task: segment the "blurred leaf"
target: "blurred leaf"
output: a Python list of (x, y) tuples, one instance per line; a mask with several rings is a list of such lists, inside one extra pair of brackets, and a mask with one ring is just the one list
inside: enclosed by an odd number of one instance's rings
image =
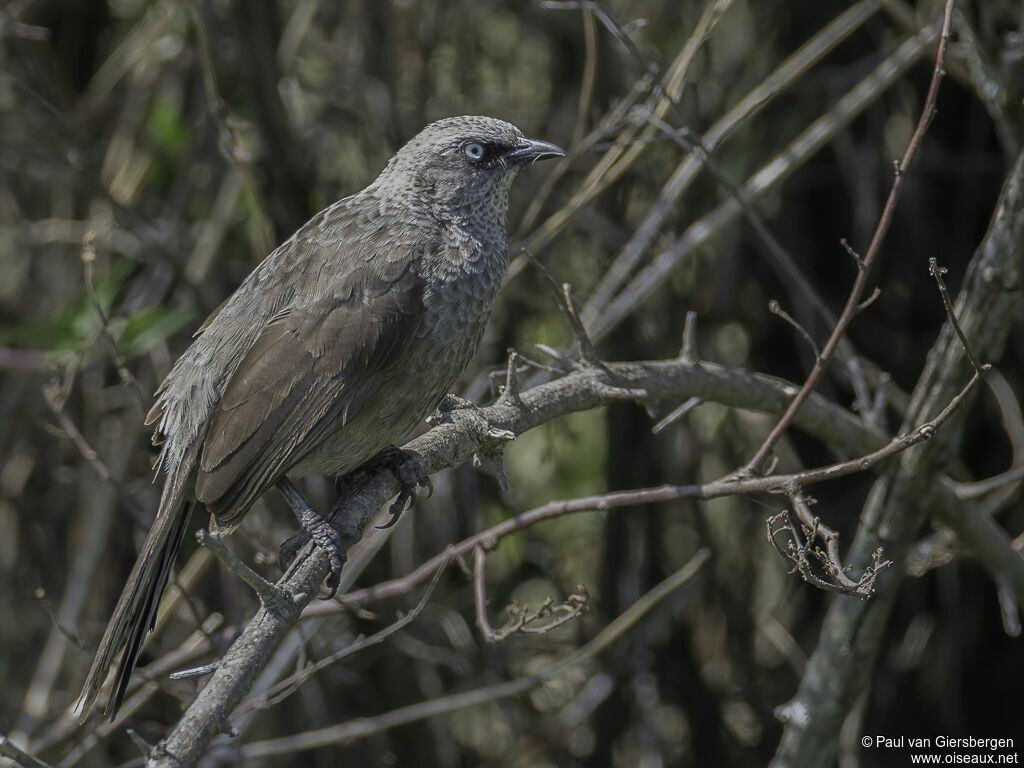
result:
[(157, 97), (151, 102), (145, 125), (145, 134), (153, 151), (144, 175), (144, 182), (148, 187), (159, 190), (168, 188), (178, 176), (188, 138), (188, 125), (176, 105), (163, 98)]
[[(83, 276), (83, 282), (78, 292), (57, 316), (49, 320), (12, 326), (0, 331), (0, 338), (4, 343), (19, 346), (30, 346), (51, 351), (68, 350), (90, 337), (99, 322), (99, 317), (86, 289)], [(104, 311), (108, 313), (118, 289), (134, 266), (124, 259), (113, 263), (105, 274), (94, 279), (94, 285), (99, 302)]]
[(134, 314), (125, 320), (122, 332), (118, 341), (119, 350), (124, 357), (130, 358), (147, 353), (154, 345), (175, 333), (193, 318), (196, 313), (189, 307), (166, 308), (159, 305), (155, 305)]
[(179, 156), (185, 148), (188, 137), (187, 124), (175, 106), (164, 99), (155, 98), (151, 104), (146, 124), (146, 133), (155, 146), (169, 154)]
[[(168, 308), (157, 305), (146, 308), (128, 317), (110, 317), (111, 308), (118, 290), (133, 268), (133, 264), (125, 259), (113, 263), (107, 273), (95, 281), (96, 293), (103, 310), (108, 316), (111, 335), (116, 339), (121, 354), (127, 358), (132, 358), (147, 352), (158, 342), (175, 333), (195, 315), (194, 309), (187, 307)], [(0, 343), (44, 349), (53, 352), (72, 351), (93, 336), (100, 321), (99, 316), (83, 284), (80, 290), (61, 312), (51, 320), (10, 327), (0, 334)]]

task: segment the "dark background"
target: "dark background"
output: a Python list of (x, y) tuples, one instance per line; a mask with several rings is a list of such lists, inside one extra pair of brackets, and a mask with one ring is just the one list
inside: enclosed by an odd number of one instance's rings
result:
[[(0, 728), (55, 764), (114, 765), (138, 756), (122, 727), (77, 755), (92, 727), (62, 732), (58, 717), (75, 695), (156, 502), (144, 414), (154, 389), (195, 328), (265, 254), (321, 207), (367, 184), (401, 143), (431, 120), (454, 114), (492, 114), (573, 150), (586, 62), (596, 56), (593, 92), (581, 124), (588, 132), (638, 82), (644, 67), (599, 21), (588, 53), (581, 12), (507, 0), (431, 2), (24, 0), (0, 8), (0, 609)], [(250, 742), (317, 728), (525, 674), (582, 644), (705, 545), (713, 556), (702, 572), (606, 652), (521, 695), (264, 764), (278, 765), (757, 766), (770, 761), (782, 730), (772, 711), (792, 697), (828, 606), (836, 598), (799, 581), (764, 538), (764, 519), (783, 502), (761, 497), (643, 507), (564, 517), (511, 538), (489, 557), (492, 622), (507, 602), (561, 599), (582, 582), (593, 596), (588, 614), (552, 633), (485, 644), (474, 626), (471, 585), (457, 566), (447, 570), (423, 615), (398, 635), (319, 673), (285, 703), (259, 713), (238, 739)], [(958, 2), (988, 74), (1007, 94), (998, 112), (979, 98), (965, 48), (954, 45), (935, 120), (909, 175), (873, 281), (882, 295), (849, 329), (854, 346), (905, 391), (912, 389), (946, 316), (926, 262), (938, 258), (954, 295), (982, 235), (1021, 137), (1020, 2)], [(517, 440), (505, 453), (510, 492), (468, 465), (444, 473), (359, 580), (363, 586), (406, 572), (453, 541), (544, 501), (617, 489), (710, 480), (746, 462), (774, 420), (708, 402), (657, 436), (644, 409), (624, 403), (554, 421)], [(908, 750), (859, 750), (862, 734), (1024, 737), (1024, 653), (1004, 632), (992, 580), (954, 543), (929, 529), (921, 535), (949, 556), (945, 564), (904, 580), (873, 678), (840, 740), (842, 765), (906, 765)], [(607, 360), (659, 359), (677, 355), (685, 312), (697, 311), (699, 350), (709, 360), (802, 381), (814, 359), (810, 348), (766, 306), (775, 297), (822, 343), (828, 331), (766, 259), (754, 232), (738, 219), (677, 266), (667, 281), (597, 345)], [(931, 51), (755, 207), (833, 311), (843, 307), (855, 266), (838, 241), (865, 249), (920, 109), (935, 57)], [(848, 4), (835, 1), (734, 2), (692, 64), (672, 125), (703, 131)], [(714, 154), (726, 176), (741, 184), (904, 41), (906, 5), (891, 2), (744, 125)], [(655, 132), (649, 146), (619, 179), (581, 209), (536, 256), (584, 302), (645, 215), (684, 151)], [(539, 358), (533, 345), (571, 342), (554, 295), (534, 266), (525, 266), (501, 293), (486, 342), (463, 382), (480, 401), (491, 397), (481, 373), (501, 366), (507, 346)], [(705, 4), (651, 0), (601, 5), (628, 33), (659, 76), (687, 41)], [(208, 567), (142, 662), (173, 648), (211, 611), (224, 612), (216, 649), (252, 614), (256, 600), (230, 573)], [(996, 475), (1015, 459), (995, 398), (986, 390), (972, 408), (961, 451), (947, 469), (959, 481)], [(520, 175), (509, 224), (520, 241), (571, 199), (618, 129), (586, 151), (573, 151), (537, 217), (521, 228), (522, 216), (555, 167), (543, 164)], [(305, 638), (305, 654), (315, 660), (387, 624), (418, 600), (416, 594), (372, 606), (372, 614), (334, 613)], [(273, 576), (273, 557), (293, 524), (277, 496), (262, 502), (230, 544)], [(872, 478), (862, 474), (815, 488), (819, 515), (849, 539)], [(644, 264), (729, 193), (704, 172), (670, 213)], [(150, 742), (160, 738), (194, 694), (194, 682), (163, 685), (128, 723)], [(793, 431), (779, 450), (786, 468), (828, 464), (837, 454)], [(117, 371), (86, 284), (82, 241), (95, 231), (94, 288), (130, 383)], [(1019, 311), (998, 373), (1019, 393), (1024, 352)], [(1012, 538), (1024, 528), (1024, 512), (1014, 490), (994, 511)], [(818, 390), (848, 408), (854, 397), (842, 377), (828, 375)], [(82, 435), (78, 445), (41, 394), (52, 381), (64, 414)], [(330, 484), (313, 482), (309, 493), (326, 505)], [(898, 407), (889, 407), (888, 429), (899, 425)], [(921, 20), (940, 9), (920, 2)], [(230, 742), (215, 755), (232, 763)]]

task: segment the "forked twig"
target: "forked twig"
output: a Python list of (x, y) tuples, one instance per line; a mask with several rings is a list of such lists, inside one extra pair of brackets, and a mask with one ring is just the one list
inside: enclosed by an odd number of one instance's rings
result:
[(250, 697), (235, 710), (232, 716), (236, 717), (248, 711), (268, 708), (277, 704), (289, 697), (314, 675), (329, 666), (371, 646), (379, 644), (414, 621), (422, 612), (428, 603), (450, 559), (449, 557), (438, 567), (415, 607), (407, 613), (400, 615), (396, 621), (369, 636), (360, 636), (356, 641), (337, 651), (312, 663), (307, 664), (293, 674), (279, 681), (268, 689)]
[[(874, 552), (872, 565), (866, 568), (859, 579), (854, 582), (847, 574), (850, 568), (842, 563), (838, 546), (839, 534), (821, 522), (819, 517), (810, 512), (810, 505), (814, 502), (798, 487), (793, 487), (786, 492), (792, 506), (793, 514), (787, 509), (766, 519), (766, 527), (768, 539), (783, 558), (793, 563), (793, 572), (799, 572), (804, 580), (821, 589), (865, 599), (872, 595), (878, 573), (883, 569), (892, 565), (892, 561), (884, 560), (881, 547)], [(815, 544), (819, 539), (825, 543), (825, 550)], [(794, 514), (800, 524), (799, 529), (793, 518)], [(785, 538), (780, 541), (780, 533)]]
[(974, 369), (978, 374), (982, 374), (990, 368), (987, 364), (983, 365), (977, 360), (963, 331), (956, 317), (950, 296), (942, 276), (949, 271), (945, 268), (939, 266), (936, 258), (929, 257), (929, 274), (935, 279), (949, 320), (960, 341), (965, 353)]
[(939, 87), (944, 75), (943, 64), (949, 40), (954, 0), (947, 0), (934, 70), (923, 108), (914, 133), (902, 158), (895, 166), (895, 177), (874, 234), (866, 252), (843, 311), (828, 340), (806, 380), (782, 416), (742, 471), (746, 473), (756, 473), (792, 421), (796, 413), (816, 387), (847, 328), (858, 310), (867, 282), (871, 267), (881, 252), (881, 245), (890, 226), (906, 173), (915, 157), (925, 133), (937, 111), (936, 106)]
[[(576, 592), (568, 597), (564, 602), (556, 604), (549, 596), (536, 611), (530, 612), (528, 605), (511, 604), (506, 608), (510, 618), (503, 626), (496, 630), (491, 625), (487, 615), (486, 581), (485, 577), (486, 551), (483, 544), (478, 544), (473, 548), (474, 558), (473, 579), (476, 622), (485, 640), (489, 642), (500, 642), (516, 632), (539, 634), (545, 633), (581, 615), (586, 609), (589, 603), (589, 593), (583, 585), (578, 585)], [(538, 624), (543, 619), (548, 619), (542, 624)]]

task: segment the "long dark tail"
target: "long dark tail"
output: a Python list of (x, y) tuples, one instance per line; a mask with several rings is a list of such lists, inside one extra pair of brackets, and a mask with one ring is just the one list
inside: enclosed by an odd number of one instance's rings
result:
[(124, 649), (117, 664), (115, 682), (104, 709), (104, 716), (111, 721), (121, 705), (146, 637), (154, 624), (160, 599), (166, 586), (179, 549), (192, 504), (185, 501), (183, 490), (190, 468), (182, 466), (166, 482), (158, 512), (109, 622), (79, 697), (72, 711), (79, 720), (87, 717), (101, 691), (109, 670), (119, 650)]

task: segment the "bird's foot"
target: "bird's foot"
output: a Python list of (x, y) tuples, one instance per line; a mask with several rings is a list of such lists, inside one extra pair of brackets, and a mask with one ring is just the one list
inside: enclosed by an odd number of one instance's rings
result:
[[(461, 410), (470, 410), (486, 423), (484, 433), (487, 438), (499, 441), (509, 441), (515, 439), (515, 433), (509, 430), (499, 426), (488, 418), (484, 409), (472, 401), (449, 393), (442, 399), (435, 413), (426, 420), (433, 426), (450, 420), (450, 413)], [(514, 398), (518, 401), (517, 393)]]
[(290, 538), (282, 544), (279, 555), (280, 562), (285, 568), (293, 561), (298, 551), (308, 538), (327, 553), (330, 561), (330, 570), (326, 583), (329, 593), (325, 599), (332, 599), (339, 589), (341, 572), (345, 562), (345, 547), (340, 535), (325, 519), (312, 509), (292, 482), (286, 478), (278, 482), (278, 486), (295, 516), (302, 527), (304, 532)]
[(401, 490), (389, 509), (390, 520), (377, 528), (384, 529), (392, 527), (398, 520), (406, 509), (410, 507), (415, 499), (418, 487), (426, 487), (429, 499), (433, 492), (432, 482), (416, 456), (408, 451), (389, 446), (382, 451), (368, 463), (367, 468), (383, 467), (392, 472), (399, 481)]
[(478, 406), (472, 401), (450, 393), (444, 396), (438, 405), (434, 413), (427, 417), (426, 421), (433, 426), (451, 421), (450, 414), (456, 410), (469, 409), (478, 409)]
[(445, 413), (461, 409), (470, 408), (477, 408), (477, 405), (471, 400), (449, 393), (444, 396), (438, 406), (438, 412)]

